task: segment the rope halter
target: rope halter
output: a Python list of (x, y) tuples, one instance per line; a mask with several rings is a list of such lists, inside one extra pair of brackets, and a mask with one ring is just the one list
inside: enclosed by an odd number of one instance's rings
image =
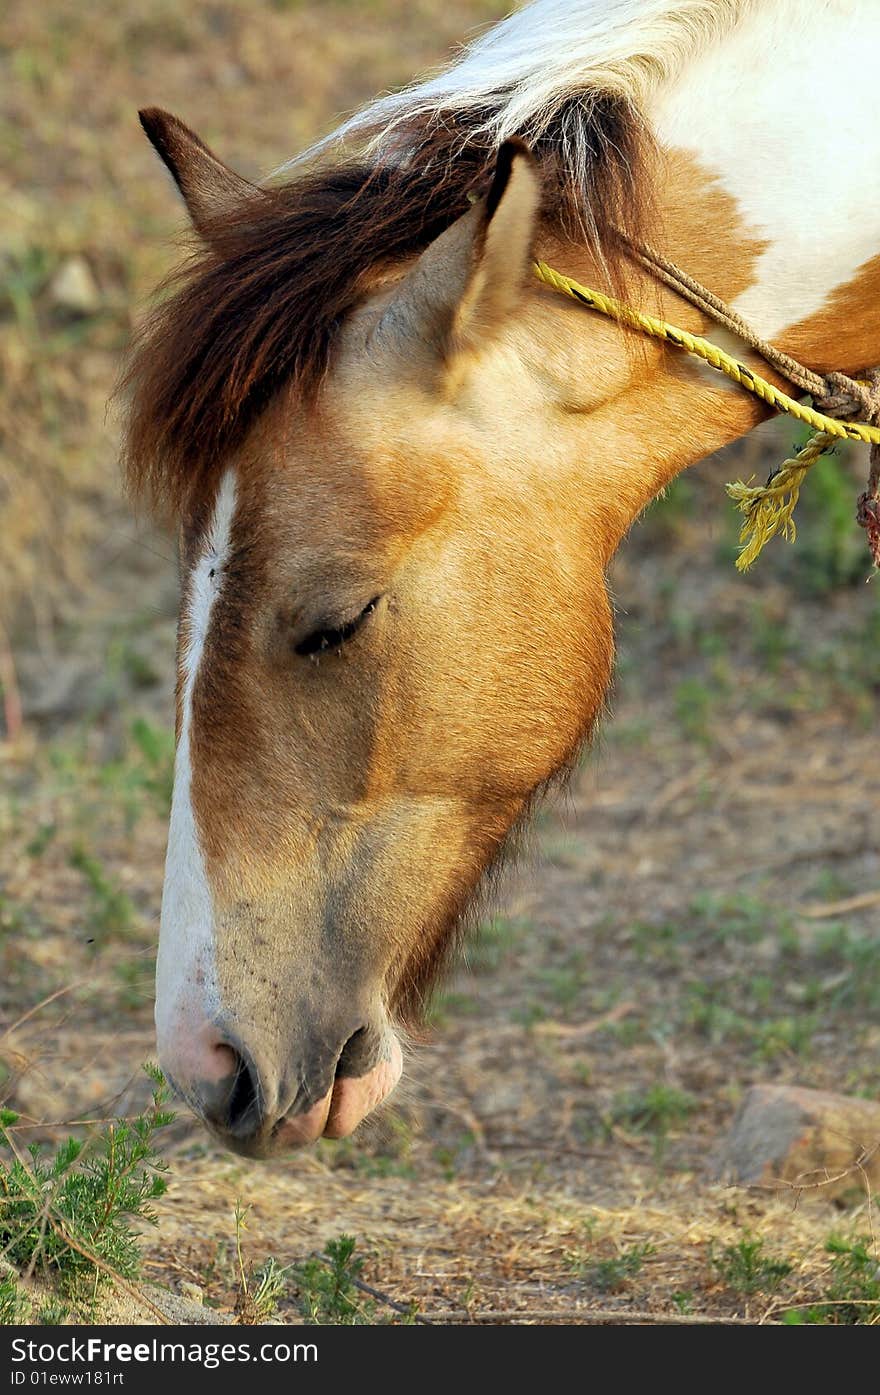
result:
[(810, 426), (814, 433), (797, 455), (782, 462), (761, 486), (738, 482), (729, 484), (726, 490), (744, 516), (740, 537), (741, 550), (735, 565), (740, 571), (750, 568), (767, 542), (779, 532), (791, 542), (797, 537), (793, 516), (802, 483), (812, 465), (840, 439), (856, 439), (871, 445), (867, 487), (857, 501), (856, 520), (865, 530), (874, 568), (880, 568), (880, 368), (870, 370), (862, 380), (836, 371), (822, 377), (763, 339), (726, 303), (646, 243), (636, 243), (618, 233), (630, 257), (708, 316), (744, 340), (780, 375), (814, 400), (812, 409), (784, 393), (713, 343), (575, 281), (541, 262), (534, 263), (535, 275), (545, 284), (628, 327), (668, 343), (707, 362), (778, 412), (783, 412)]

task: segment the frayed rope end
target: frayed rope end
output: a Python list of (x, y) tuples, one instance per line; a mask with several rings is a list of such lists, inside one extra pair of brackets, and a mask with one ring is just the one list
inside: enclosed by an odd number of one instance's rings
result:
[(726, 490), (740, 511), (745, 515), (740, 534), (741, 550), (735, 564), (738, 571), (745, 572), (754, 564), (766, 544), (779, 533), (792, 544), (796, 539), (797, 531), (793, 515), (806, 474), (818, 458), (835, 443), (836, 438), (825, 432), (818, 432), (811, 437), (796, 457), (785, 460), (761, 487), (739, 482), (726, 484)]
[(793, 516), (806, 468), (796, 471), (785, 472), (788, 476), (784, 482), (780, 481), (781, 469), (763, 486), (753, 486), (740, 482), (726, 484), (726, 491), (744, 517), (739, 538), (741, 549), (735, 563), (737, 570), (744, 573), (754, 564), (766, 544), (780, 532), (787, 541), (794, 543), (798, 534)]

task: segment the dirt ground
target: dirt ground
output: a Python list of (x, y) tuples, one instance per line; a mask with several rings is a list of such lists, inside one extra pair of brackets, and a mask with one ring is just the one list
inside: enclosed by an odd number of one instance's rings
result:
[[(145, 1277), (230, 1310), (237, 1288), (233, 1208), (246, 1206), (245, 1260), (293, 1265), (343, 1232), (356, 1236), (369, 1284), (426, 1316), (455, 1313), (489, 1321), (585, 1320), (603, 1313), (772, 1320), (828, 1294), (830, 1236), (873, 1238), (870, 1199), (858, 1188), (840, 1204), (819, 1189), (800, 1197), (732, 1187), (715, 1180), (713, 1157), (746, 1088), (755, 1081), (791, 1082), (876, 1097), (880, 1089), (880, 919), (876, 792), (880, 609), (851, 516), (860, 460), (834, 456), (805, 491), (797, 548), (779, 543), (746, 579), (733, 571), (736, 531), (721, 484), (733, 475), (760, 475), (793, 444), (789, 430), (769, 424), (742, 446), (693, 470), (640, 522), (612, 569), (619, 642), (618, 675), (602, 734), (566, 790), (537, 815), (530, 846), (475, 932), (462, 965), (437, 998), (427, 1039), (414, 1051), (394, 1111), (362, 1136), (262, 1165), (223, 1155), (184, 1113), (167, 1131), (170, 1184), (157, 1228), (144, 1234)], [(2, 387), (0, 658), (7, 721), (19, 688), (24, 728), (0, 746), (0, 1101), (19, 1109), (26, 1136), (50, 1140), (131, 1108), (146, 1097), (139, 1066), (153, 1055), (151, 981), (171, 769), (171, 695), (176, 587), (172, 542), (130, 518), (116, 488), (114, 420), (104, 414), (126, 339), (149, 289), (173, 260), (174, 198), (136, 126), (136, 106), (154, 102), (178, 111), (248, 175), (264, 174), (365, 97), (443, 58), (451, 42), (504, 9), (487, 3), (157, 3), (32, 6), (11, 0), (0, 52), (4, 170), (0, 308)], [(743, 1282), (734, 1257), (759, 1240), (761, 1255), (791, 1266), (782, 1280)], [(282, 1321), (302, 1320), (293, 1287), (280, 1305)]]

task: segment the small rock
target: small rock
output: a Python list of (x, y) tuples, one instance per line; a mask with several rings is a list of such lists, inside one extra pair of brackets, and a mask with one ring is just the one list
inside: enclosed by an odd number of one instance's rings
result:
[(85, 317), (95, 314), (101, 308), (101, 296), (88, 262), (79, 254), (67, 258), (62, 262), (49, 283), (48, 291), (50, 303), (54, 308), (72, 316)]
[(135, 1285), (129, 1290), (116, 1286), (101, 1295), (98, 1311), (98, 1323), (112, 1325), (131, 1325), (156, 1324), (158, 1310), (172, 1325), (229, 1325), (232, 1321), (231, 1316), (158, 1286), (149, 1285), (139, 1291)]
[(778, 1183), (795, 1190), (802, 1187), (817, 1191), (826, 1199), (865, 1193), (866, 1187), (880, 1185), (880, 1102), (795, 1086), (766, 1084), (751, 1086), (714, 1160), (715, 1177), (722, 1181), (771, 1187)]

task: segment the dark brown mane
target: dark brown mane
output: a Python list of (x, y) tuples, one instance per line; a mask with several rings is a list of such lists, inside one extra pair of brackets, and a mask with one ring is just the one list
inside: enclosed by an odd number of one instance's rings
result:
[[(496, 154), (457, 118), (433, 119), (429, 129), (412, 130), (409, 145), (413, 152), (405, 161), (377, 165), (364, 160), (320, 167), (270, 191), (217, 222), (171, 284), (174, 292), (152, 315), (135, 346), (123, 383), (130, 399), (125, 464), (129, 488), (155, 505), (177, 512), (190, 494), (206, 487), (227, 453), (240, 445), (264, 408), (283, 387), (313, 397), (327, 369), (337, 329), (380, 272), (417, 254), (490, 188)], [(578, 121), (582, 113), (561, 111), (552, 129), (532, 148), (544, 178), (546, 225), (573, 239), (590, 242), (609, 264), (615, 264), (615, 227), (635, 231), (644, 201), (644, 126), (634, 109), (617, 97), (594, 101), (590, 124), (589, 188), (576, 185), (560, 161), (567, 119)]]

